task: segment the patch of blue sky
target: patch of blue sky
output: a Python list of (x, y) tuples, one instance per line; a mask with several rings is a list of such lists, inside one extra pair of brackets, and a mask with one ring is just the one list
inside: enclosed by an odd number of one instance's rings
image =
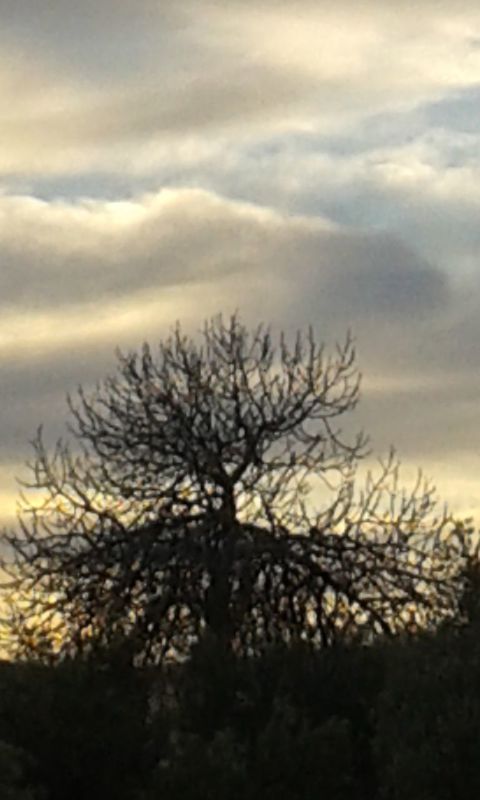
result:
[[(100, 172), (94, 171), (70, 175), (70, 174), (39, 176), (30, 179), (28, 183), (28, 193), (47, 202), (59, 200), (73, 201), (84, 199), (113, 201), (120, 200), (129, 200), (147, 192), (159, 190), (159, 176), (136, 176), (133, 180), (130, 176), (113, 171)], [(17, 185), (22, 186), (21, 179)], [(23, 183), (25, 189), (27, 184)]]

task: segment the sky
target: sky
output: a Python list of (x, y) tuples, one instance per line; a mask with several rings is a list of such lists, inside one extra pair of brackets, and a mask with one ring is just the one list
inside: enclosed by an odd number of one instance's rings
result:
[(456, 514), (479, 514), (480, 436), (480, 305), (478, 252), (480, 239), (480, 5), (475, 1), (364, 2), (304, 0), (82, 0), (0, 0), (0, 520), (12, 520), (17, 492), (15, 476), (22, 476), (36, 427), (43, 423), (49, 443), (64, 431), (67, 392), (91, 385), (114, 370), (116, 346), (126, 350), (161, 339), (178, 318), (189, 331), (196, 332), (206, 316), (238, 310), (248, 325), (263, 321), (290, 332), (312, 323), (319, 339), (331, 346), (351, 328), (356, 340), (364, 387), (354, 422), (370, 433), (372, 449), (381, 456), (394, 444), (409, 479), (420, 466)]

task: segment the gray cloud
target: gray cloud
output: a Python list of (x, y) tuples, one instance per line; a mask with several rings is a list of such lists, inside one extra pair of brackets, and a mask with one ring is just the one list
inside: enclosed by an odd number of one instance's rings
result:
[(314, 302), (341, 309), (343, 317), (393, 313), (411, 316), (445, 304), (448, 294), (444, 275), (422, 263), (402, 245), (389, 237), (350, 232), (312, 219), (290, 218), (256, 207), (229, 202), (206, 192), (190, 190), (169, 190), (124, 203), (50, 204), (23, 198), (2, 198), (0, 205), (6, 223), (0, 237), (4, 268), (0, 274), (0, 304), (7, 308), (49, 309), (85, 303), (101, 304), (145, 290), (158, 291), (169, 286), (223, 280), (233, 273), (281, 286), (291, 283)]
[[(458, 350), (479, 331), (447, 328), (456, 313), (456, 300), (443, 273), (422, 262), (404, 246), (387, 237), (351, 232), (314, 220), (286, 217), (265, 209), (231, 203), (206, 193), (186, 191), (144, 198), (131, 205), (94, 204), (88, 209), (42, 205), (43, 220), (38, 231), (17, 198), (9, 230), (32, 247), (17, 251), (17, 268), (10, 280), (10, 296), (3, 294), (3, 302), (10, 305), (10, 316), (1, 323), (0, 385), (4, 387), (0, 413), (4, 460), (15, 460), (37, 424), (45, 422), (52, 435), (60, 433), (65, 393), (80, 383), (88, 384), (110, 371), (115, 345), (136, 346), (144, 337), (155, 342), (178, 316), (194, 331), (204, 315), (239, 308), (248, 322), (264, 319), (291, 331), (310, 322), (327, 342), (343, 336), (350, 325), (359, 339), (362, 366), (373, 383), (381, 375), (381, 395), (366, 388), (367, 411), (370, 393), (377, 404), (379, 395), (392, 414), (382, 413), (380, 422), (388, 418), (392, 438), (405, 438), (404, 420), (397, 418), (398, 385), (404, 375), (404, 389), (414, 406), (422, 385), (416, 373), (435, 386), (427, 403), (418, 409), (432, 421), (435, 395), (443, 416), (448, 417), (449, 383), (442, 387), (442, 374), (448, 374), (453, 344)], [(473, 366), (469, 361), (459, 368), (459, 383), (464, 383)], [(431, 450), (443, 441), (441, 425), (429, 445)], [(49, 213), (55, 222), (57, 238), (50, 236)], [(450, 349), (437, 349), (442, 336), (450, 341)], [(436, 331), (435, 341), (428, 341), (432, 331)], [(389, 389), (389, 378), (397, 388)]]

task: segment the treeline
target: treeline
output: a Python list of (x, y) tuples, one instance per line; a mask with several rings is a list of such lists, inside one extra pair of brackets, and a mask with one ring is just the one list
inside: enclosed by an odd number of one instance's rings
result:
[(221, 800), (312, 800), (325, 797), (334, 800), (373, 800), (377, 798), (432, 800), (472, 798), (480, 794), (480, 761), (478, 757), (478, 731), (480, 727), (480, 624), (476, 616), (466, 627), (447, 626), (435, 634), (362, 646), (339, 646), (315, 652), (297, 646), (272, 649), (259, 658), (239, 658), (204, 640), (185, 664), (136, 670), (120, 649), (86, 661), (78, 659), (52, 665), (2, 663), (0, 674), (0, 796), (6, 800), (158, 800)]

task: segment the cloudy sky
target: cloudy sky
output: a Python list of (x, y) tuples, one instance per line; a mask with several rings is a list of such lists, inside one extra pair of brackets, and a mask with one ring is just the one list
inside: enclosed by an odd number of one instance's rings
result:
[(0, 0), (0, 517), (9, 518), (15, 509), (15, 475), (21, 473), (36, 426), (43, 421), (50, 441), (59, 433), (66, 418), (64, 396), (81, 382), (85, 386), (112, 370), (114, 349), (157, 339), (179, 318), (193, 332), (206, 315), (238, 308), (248, 323), (264, 319), (289, 330), (312, 322), (320, 338), (331, 344), (352, 327), (365, 380), (357, 421), (371, 433), (373, 449), (382, 454), (393, 442), (408, 472), (418, 465), (434, 478), (442, 497), (460, 514), (479, 509), (480, 443), (480, 304), (478, 255), (480, 239), (480, 5), (476, 2), (321, 2), (314, 0), (85, 0)]

